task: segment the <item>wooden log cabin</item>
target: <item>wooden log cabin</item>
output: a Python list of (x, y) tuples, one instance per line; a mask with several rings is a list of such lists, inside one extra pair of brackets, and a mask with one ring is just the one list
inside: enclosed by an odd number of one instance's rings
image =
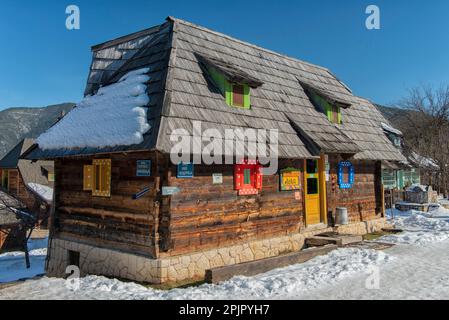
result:
[[(378, 121), (379, 111), (367, 100), (357, 97), (327, 69), (273, 52), (170, 16), (163, 24), (92, 47), (93, 57), (85, 93), (86, 99), (63, 119), (41, 136), (25, 155), (26, 159), (55, 161), (55, 208), (53, 217), (47, 271), (50, 276), (64, 276), (67, 265), (79, 265), (82, 274), (99, 274), (153, 283), (176, 282), (203, 278), (206, 269), (270, 257), (301, 249), (306, 236), (327, 231), (363, 234), (385, 226), (382, 202), (381, 161), (402, 161), (403, 157), (383, 133)], [(171, 139), (174, 129), (184, 129), (188, 136), (194, 136), (194, 121), (223, 134), (228, 129), (272, 129), (278, 132), (278, 169), (274, 175), (263, 174), (260, 162), (234, 159), (234, 164), (213, 164), (171, 161), (175, 142)], [(129, 121), (122, 115), (123, 124), (112, 119), (115, 110), (106, 103), (106, 95), (125, 86), (124, 81), (143, 80), (148, 98), (143, 107), (148, 128), (116, 144), (110, 139)], [(336, 207), (347, 207), (349, 214), (349, 225), (334, 226)], [(91, 99), (100, 99), (97, 106)], [(75, 123), (79, 130), (70, 130)], [(217, 156), (230, 156), (224, 152)]]
[(34, 139), (27, 138), (22, 140), (7, 153), (0, 161), (0, 173), (1, 181), (0, 185), (3, 190), (22, 202), (30, 212), (35, 213), (38, 221), (37, 227), (46, 227), (48, 215), (49, 215), (52, 202), (52, 194), (54, 175), (53, 162), (43, 160), (35, 161), (20, 159), (24, 152), (34, 144)]

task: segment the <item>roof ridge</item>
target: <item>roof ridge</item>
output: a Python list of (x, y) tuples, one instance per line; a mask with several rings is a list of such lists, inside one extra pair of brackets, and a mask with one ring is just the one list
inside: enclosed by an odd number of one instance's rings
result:
[(168, 16), (165, 20), (170, 20), (176, 23), (181, 23), (201, 30), (207, 32), (220, 36), (232, 41), (255, 48), (280, 57), (285, 58), (292, 61), (303, 63), (307, 65), (321, 69), (331, 73), (331, 72), (328, 68), (315, 64), (281, 53), (253, 44), (249, 42), (238, 39), (217, 31), (215, 31), (197, 24), (181, 19), (172, 16)]
[(116, 38), (91, 46), (91, 51), (96, 51), (111, 47), (140, 37), (156, 32), (166, 23), (161, 23), (163, 24), (158, 24), (151, 27), (134, 32), (123, 36), (120, 36)]

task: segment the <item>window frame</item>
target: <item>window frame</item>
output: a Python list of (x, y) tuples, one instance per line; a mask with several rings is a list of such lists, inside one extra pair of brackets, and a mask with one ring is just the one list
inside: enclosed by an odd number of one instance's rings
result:
[[(213, 82), (224, 96), (226, 104), (232, 107), (238, 108), (249, 109), (251, 108), (250, 88), (248, 84), (242, 83), (233, 83), (228, 81), (224, 76), (224, 75), (219, 72), (213, 68), (208, 68), (208, 72)], [(234, 105), (233, 90), (235, 85), (243, 86), (243, 105)]]
[(92, 164), (90, 165), (84, 165), (83, 170), (83, 191), (91, 191), (92, 196), (99, 197), (111, 197), (111, 159), (93, 159)]
[[(262, 191), (262, 178), (263, 174), (262, 171), (263, 167), (257, 162), (245, 161), (245, 162), (234, 165), (234, 174), (235, 190), (237, 190), (239, 195), (254, 195), (258, 194), (261, 189)], [(250, 182), (246, 184), (245, 174), (249, 169), (250, 175)]]

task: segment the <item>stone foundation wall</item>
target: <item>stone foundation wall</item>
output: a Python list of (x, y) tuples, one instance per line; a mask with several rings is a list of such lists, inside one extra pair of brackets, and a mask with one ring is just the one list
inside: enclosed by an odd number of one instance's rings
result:
[(169, 256), (155, 259), (108, 249), (100, 248), (60, 238), (55, 238), (51, 241), (49, 253), (50, 257), (47, 272), (48, 276), (61, 277), (65, 275), (65, 270), (69, 262), (68, 250), (79, 252), (79, 264), (81, 275), (94, 274), (120, 278), (149, 283), (174, 283), (186, 280), (202, 280), (207, 269), (246, 262), (267, 258), (302, 249), (304, 245), (305, 238), (322, 232), (337, 231), (341, 233), (356, 234), (360, 235), (377, 231), (386, 226), (386, 219), (378, 219), (332, 228), (322, 228), (281, 237), (261, 240), (257, 240), (232, 246), (197, 252), (176, 256)]

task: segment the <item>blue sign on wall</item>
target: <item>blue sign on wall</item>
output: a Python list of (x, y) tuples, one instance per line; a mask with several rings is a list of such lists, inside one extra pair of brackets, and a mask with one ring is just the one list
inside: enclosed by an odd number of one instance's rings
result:
[(150, 177), (151, 175), (151, 160), (137, 160), (136, 165), (136, 176), (139, 177)]
[[(354, 181), (354, 168), (351, 162), (347, 161), (344, 161), (339, 163), (338, 168), (338, 183), (340, 187), (340, 189), (350, 189), (353, 187)], [(344, 170), (347, 169), (348, 175), (348, 181), (344, 181)]]
[(194, 166), (192, 163), (179, 163), (177, 167), (177, 178), (193, 178), (193, 174)]

